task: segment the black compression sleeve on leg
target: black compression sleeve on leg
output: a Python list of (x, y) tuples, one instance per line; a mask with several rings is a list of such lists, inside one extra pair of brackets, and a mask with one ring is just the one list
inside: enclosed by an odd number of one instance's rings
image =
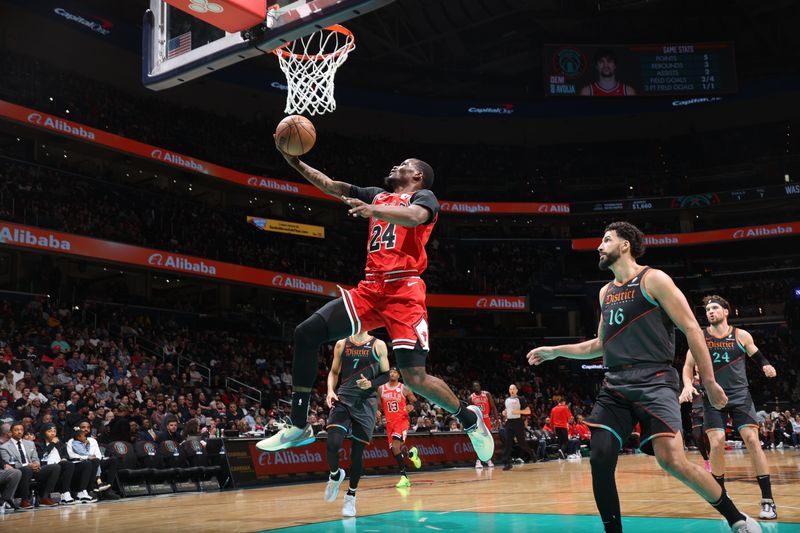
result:
[(701, 455), (704, 460), (709, 460), (709, 447), (708, 438), (706, 434), (702, 430), (702, 426), (697, 427), (693, 428), (692, 435), (694, 441)]
[(351, 464), (349, 488), (355, 490), (358, 486), (359, 481), (363, 471), (363, 452), (366, 446), (364, 442), (353, 440), (351, 451)]
[(597, 427), (592, 433), (590, 445), (591, 449), (590, 458), (593, 489), (596, 504), (605, 528), (605, 533), (622, 533), (620, 504), (615, 479), (615, 471), (620, 447), (619, 442), (611, 432)]
[(460, 401), (460, 405), (458, 411), (453, 415), (458, 419), (462, 426), (465, 431), (475, 427), (478, 421), (477, 416), (473, 411), (467, 408), (468, 406), (465, 401)]
[[(294, 335), (294, 352), (292, 374), (294, 391), (292, 397), (291, 421), (296, 427), (304, 427), (307, 422), (310, 394), (310, 390), (315, 384), (318, 368), (318, 363), (320, 346), (324, 343), (346, 337), (352, 333), (352, 326), (343, 300), (340, 298), (327, 304), (295, 328)], [(308, 389), (298, 391), (297, 388)]]
[(334, 426), (329, 428), (327, 438), (327, 459), (329, 466), (331, 472), (336, 472), (339, 467), (339, 452), (342, 446), (345, 436), (344, 431), (340, 428)]
[(404, 452), (402, 452), (395, 455), (394, 456), (395, 459), (399, 466), (401, 475), (404, 476), (406, 475), (406, 471), (405, 458), (406, 456)]

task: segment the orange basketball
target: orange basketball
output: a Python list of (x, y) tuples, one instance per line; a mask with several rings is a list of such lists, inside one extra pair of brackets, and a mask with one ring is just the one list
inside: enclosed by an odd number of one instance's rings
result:
[(281, 120), (277, 126), (275, 133), (276, 142), (279, 148), (284, 152), (293, 156), (299, 156), (308, 152), (314, 145), (316, 138), (316, 132), (312, 122), (303, 116), (299, 115), (290, 115)]

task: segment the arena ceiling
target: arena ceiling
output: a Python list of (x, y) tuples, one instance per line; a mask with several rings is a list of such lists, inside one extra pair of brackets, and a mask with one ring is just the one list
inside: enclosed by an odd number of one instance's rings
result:
[[(389, 90), (411, 95), (519, 99), (540, 97), (542, 93), (542, 45), (546, 43), (634, 43), (735, 41), (738, 73), (741, 80), (797, 73), (800, 62), (800, 3), (794, 0), (711, 0), (700, 2), (689, 0), (398, 0), (390, 6), (346, 23), (356, 33), (358, 49), (337, 76), (352, 87)], [(132, 24), (139, 24), (149, 1), (141, 0), (110, 3), (104, 0), (82, 0), (84, 4), (108, 10)], [(272, 58), (250, 60), (248, 68), (278, 68)]]

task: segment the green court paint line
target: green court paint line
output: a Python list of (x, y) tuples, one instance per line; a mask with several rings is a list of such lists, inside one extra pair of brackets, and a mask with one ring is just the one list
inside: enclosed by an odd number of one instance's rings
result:
[[(440, 531), (455, 532), (512, 533), (603, 533), (603, 526), (598, 516), (581, 515), (502, 513), (398, 511), (354, 518), (330, 521), (265, 531), (288, 533), (432, 533)], [(623, 517), (624, 533), (727, 533), (731, 530), (723, 519), (703, 519), (636, 517)], [(760, 522), (764, 533), (800, 533), (800, 524), (773, 522)]]

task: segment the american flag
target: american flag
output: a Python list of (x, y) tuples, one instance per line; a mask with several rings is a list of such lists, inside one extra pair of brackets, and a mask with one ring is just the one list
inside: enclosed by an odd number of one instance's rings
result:
[(167, 44), (167, 60), (183, 54), (191, 50), (191, 32), (187, 32), (169, 40)]

